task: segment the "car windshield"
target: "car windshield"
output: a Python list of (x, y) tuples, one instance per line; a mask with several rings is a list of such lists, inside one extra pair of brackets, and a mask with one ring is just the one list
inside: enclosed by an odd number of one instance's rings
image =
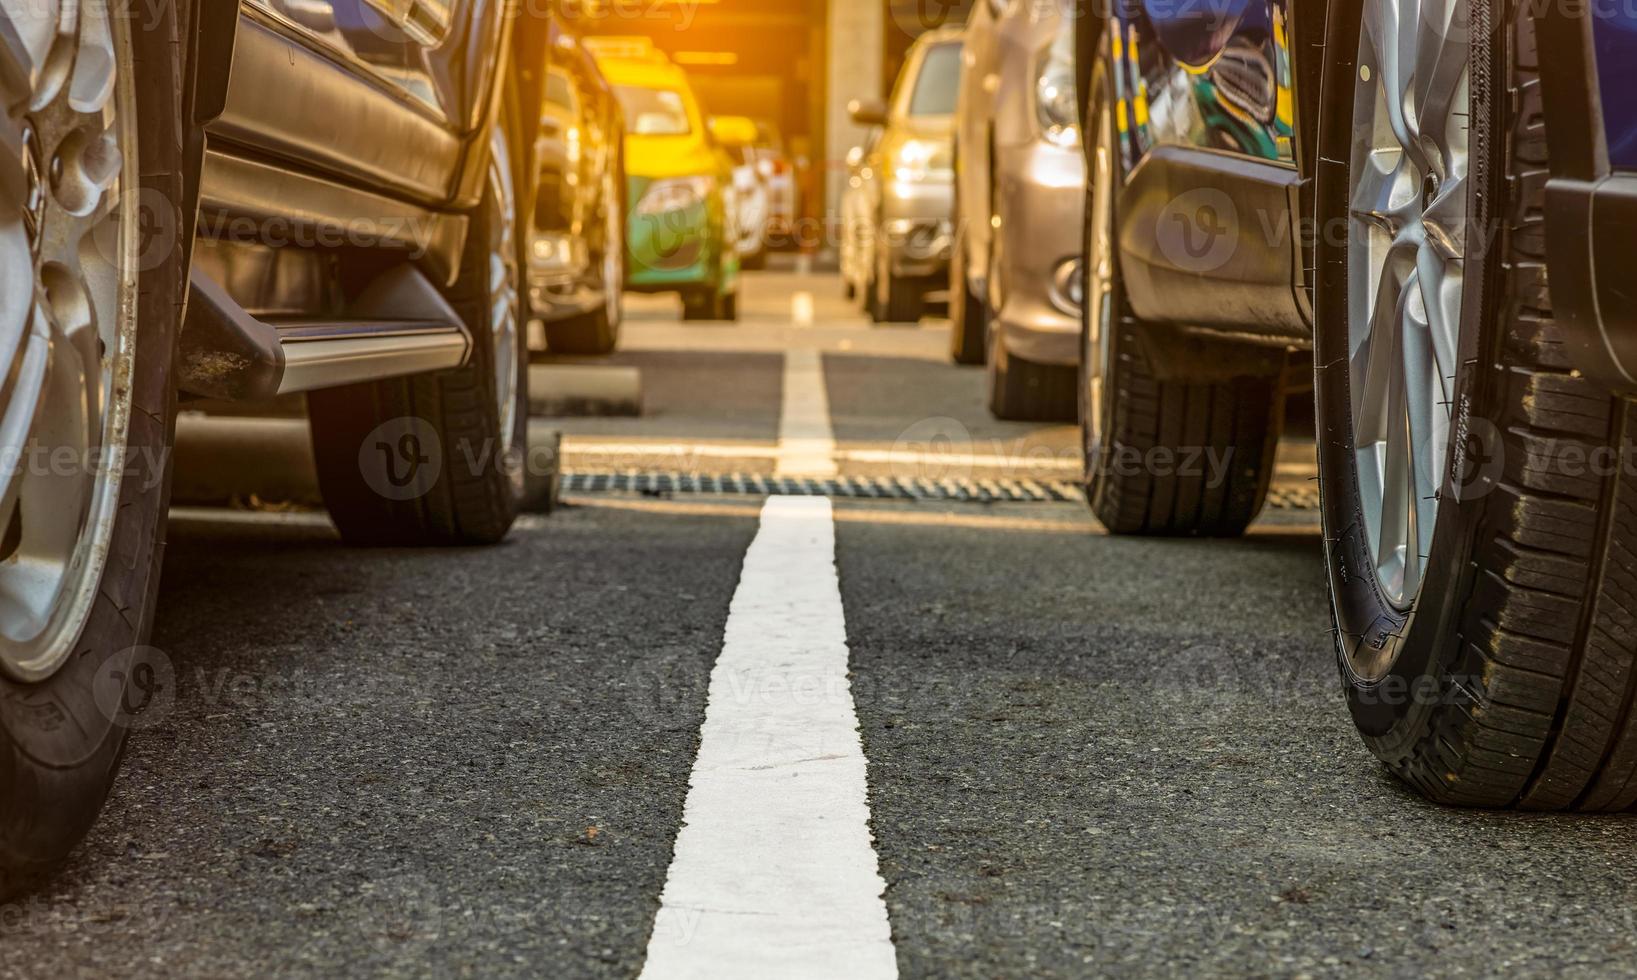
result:
[(917, 76), (908, 107), (908, 116), (943, 116), (955, 113), (961, 70), (961, 46), (957, 41), (936, 44), (927, 51)]
[(682, 93), (672, 90), (623, 85), (615, 87), (615, 92), (624, 110), (627, 133), (638, 135), (681, 136), (691, 133), (692, 127)]

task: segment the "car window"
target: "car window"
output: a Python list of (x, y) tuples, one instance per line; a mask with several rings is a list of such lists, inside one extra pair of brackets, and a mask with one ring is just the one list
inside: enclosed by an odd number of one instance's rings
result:
[(914, 85), (907, 111), (909, 116), (935, 116), (950, 115), (955, 112), (961, 72), (961, 45), (957, 42), (935, 44), (927, 50)]
[(627, 134), (681, 136), (692, 133), (692, 126), (684, 97), (678, 91), (622, 85), (615, 87), (615, 92), (625, 112)]

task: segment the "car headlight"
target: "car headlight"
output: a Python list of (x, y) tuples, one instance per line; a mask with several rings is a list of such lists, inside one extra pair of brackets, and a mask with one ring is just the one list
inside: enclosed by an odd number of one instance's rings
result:
[(1047, 140), (1057, 145), (1066, 147), (1078, 145), (1080, 138), (1078, 123), (1077, 89), (1072, 51), (1072, 31), (1062, 30), (1041, 59), (1037, 70), (1035, 96), (1037, 115), (1043, 134)]
[(906, 183), (921, 183), (931, 179), (947, 177), (950, 170), (949, 152), (946, 146), (940, 142), (915, 139), (909, 139), (902, 143), (893, 154), (892, 167), (895, 180)]
[(634, 214), (647, 216), (671, 213), (684, 210), (704, 203), (715, 188), (715, 180), (707, 175), (698, 177), (671, 178), (658, 180), (651, 184), (634, 210)]

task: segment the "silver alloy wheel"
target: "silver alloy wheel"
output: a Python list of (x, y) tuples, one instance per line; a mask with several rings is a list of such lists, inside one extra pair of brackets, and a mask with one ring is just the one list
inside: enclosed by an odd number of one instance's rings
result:
[(43, 681), (60, 669), (84, 629), (106, 566), (126, 457), (135, 346), (138, 248), (136, 114), (128, 17), (109, 16), (108, 5), (67, 0), (0, 0), (0, 83), (8, 110), (1, 132), (8, 148), (0, 165), (0, 270), (0, 457), (0, 671), (23, 682)]
[(521, 316), (516, 202), (507, 137), (502, 127), (496, 125), (491, 141), (490, 199), (497, 212), (490, 216), (490, 317), (495, 389), (499, 422), (499, 451), (505, 453), (511, 446), (518, 422), (517, 404), (518, 338)]
[(1111, 110), (1105, 101), (1101, 107), (1089, 181), (1092, 191), (1087, 229), (1084, 302), (1088, 335), (1082, 356), (1087, 358), (1083, 376), (1085, 380), (1083, 440), (1088, 448), (1102, 450), (1102, 412), (1105, 387), (1103, 368), (1107, 361), (1112, 320), (1113, 258), (1112, 243), (1113, 221), (1113, 170), (1115, 143)]
[(1349, 186), (1349, 334), (1351, 407), (1361, 502), (1377, 577), (1388, 601), (1407, 610), (1417, 597), (1431, 545), (1448, 449), (1461, 313), (1467, 211), (1469, 44), (1464, 0), (1366, 0), (1356, 73)]

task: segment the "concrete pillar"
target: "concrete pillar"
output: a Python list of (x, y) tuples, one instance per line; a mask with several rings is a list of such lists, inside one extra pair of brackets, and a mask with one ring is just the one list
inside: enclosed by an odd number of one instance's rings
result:
[(829, 0), (826, 25), (827, 38), (825, 148), (825, 186), (827, 215), (837, 216), (847, 176), (844, 159), (849, 150), (863, 141), (867, 131), (853, 123), (847, 113), (847, 103), (854, 98), (881, 96), (884, 90), (882, 68), (885, 39), (885, 3), (881, 0)]

